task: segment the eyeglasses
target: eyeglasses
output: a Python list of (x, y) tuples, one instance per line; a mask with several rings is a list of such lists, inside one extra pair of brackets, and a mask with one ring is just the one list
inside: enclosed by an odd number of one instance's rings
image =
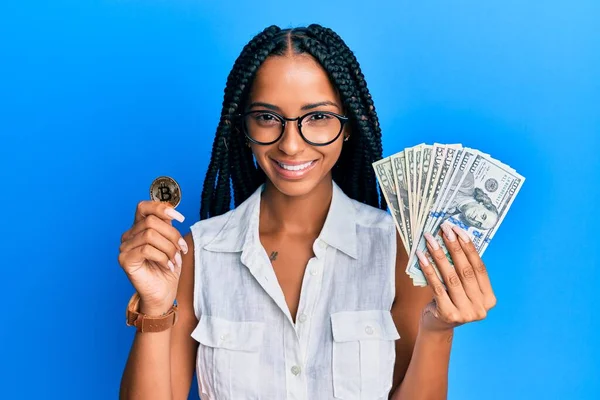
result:
[(271, 111), (261, 110), (256, 110), (237, 115), (242, 119), (244, 132), (249, 141), (261, 145), (270, 145), (276, 143), (283, 135), (287, 121), (297, 121), (298, 130), (303, 140), (310, 145), (315, 146), (324, 146), (333, 143), (341, 134), (348, 118), (342, 115), (326, 111), (316, 111), (294, 118), (287, 118), (281, 115)]

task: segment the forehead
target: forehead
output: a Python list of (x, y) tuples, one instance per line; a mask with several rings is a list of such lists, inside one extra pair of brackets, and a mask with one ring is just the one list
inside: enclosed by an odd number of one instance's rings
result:
[(261, 66), (257, 72), (250, 95), (252, 101), (261, 101), (276, 105), (283, 109), (288, 108), (300, 107), (305, 104), (326, 100), (330, 100), (339, 104), (339, 98), (326, 72), (315, 59), (308, 55), (270, 56)]

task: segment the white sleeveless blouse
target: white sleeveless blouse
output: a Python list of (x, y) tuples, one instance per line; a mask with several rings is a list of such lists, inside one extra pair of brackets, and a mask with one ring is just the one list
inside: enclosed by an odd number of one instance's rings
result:
[(267, 254), (259, 240), (259, 215), (262, 186), (237, 208), (223, 215), (196, 222), (191, 228), (195, 254), (194, 310), (199, 322), (191, 335), (199, 344), (196, 367), (201, 400), (256, 400), (387, 399), (391, 387), (395, 355), (394, 341), (400, 338), (390, 313), (395, 291), (395, 278), (396, 233), (391, 216), (386, 212), (350, 199), (334, 182), (332, 200), (322, 231), (313, 244), (314, 257), (307, 264), (302, 284), (296, 324), (292, 319), (283, 294)]

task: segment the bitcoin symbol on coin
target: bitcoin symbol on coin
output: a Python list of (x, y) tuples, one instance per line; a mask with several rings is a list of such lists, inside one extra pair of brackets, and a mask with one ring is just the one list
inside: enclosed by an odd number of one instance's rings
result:
[(170, 188), (166, 186), (162, 186), (158, 189), (160, 189), (160, 201), (169, 201), (172, 197), (170, 190)]
[(155, 179), (152, 183), (150, 189), (150, 194), (151, 200), (155, 201), (166, 202), (170, 203), (173, 207), (177, 207), (180, 202), (181, 198), (181, 191), (180, 187), (176, 181), (172, 178), (167, 176), (162, 176)]

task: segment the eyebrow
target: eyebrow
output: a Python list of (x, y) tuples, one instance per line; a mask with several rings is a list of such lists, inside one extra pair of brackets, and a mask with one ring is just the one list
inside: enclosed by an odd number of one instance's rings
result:
[[(341, 108), (335, 103), (330, 101), (324, 101), (320, 102), (307, 104), (301, 107), (301, 110), (309, 110), (317, 108), (323, 106), (333, 106), (339, 109)], [(254, 102), (249, 105), (248, 109), (251, 109), (255, 107), (263, 107), (275, 111), (282, 111), (278, 106), (272, 104), (261, 102)]]

